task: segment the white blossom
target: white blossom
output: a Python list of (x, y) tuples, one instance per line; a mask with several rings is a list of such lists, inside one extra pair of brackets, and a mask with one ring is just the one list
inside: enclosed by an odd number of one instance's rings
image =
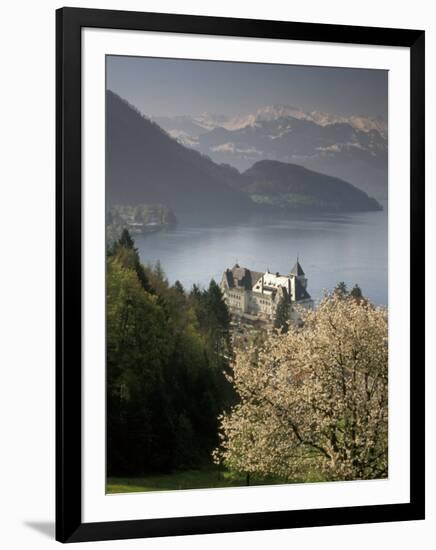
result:
[(240, 399), (230, 412), (220, 417), (220, 447), (213, 452), (215, 462), (224, 462), (229, 468), (243, 472), (277, 476), (292, 481), (308, 480), (312, 474), (330, 480), (371, 479), (388, 476), (388, 329), (386, 309), (372, 306), (368, 301), (331, 295), (326, 297), (315, 311), (302, 312), (302, 326), (291, 326), (287, 334), (271, 333), (261, 348), (251, 345), (248, 349), (237, 350), (230, 379)]

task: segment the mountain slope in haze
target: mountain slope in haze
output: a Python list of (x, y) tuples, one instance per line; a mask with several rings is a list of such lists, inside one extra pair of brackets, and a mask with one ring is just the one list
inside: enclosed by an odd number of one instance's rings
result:
[(165, 117), (156, 120), (166, 130), (183, 144), (211, 157), (216, 162), (230, 164), (240, 170), (245, 170), (260, 160), (266, 159), (301, 164), (308, 168), (346, 180), (363, 190), (379, 198), (387, 198), (387, 142), (388, 130), (386, 121), (380, 117), (340, 116), (314, 111), (306, 112), (298, 108), (284, 105), (273, 105), (259, 109), (255, 112), (244, 117), (227, 117), (205, 114), (195, 117)]
[(106, 107), (107, 136), (106, 145), (106, 177), (108, 205), (162, 205), (172, 210), (179, 221), (187, 223), (223, 223), (243, 220), (252, 215), (266, 213), (275, 215), (293, 211), (355, 211), (376, 210), (380, 208), (376, 201), (346, 182), (308, 170), (298, 165), (269, 161), (261, 161), (242, 174), (236, 169), (227, 165), (214, 163), (210, 158), (184, 146), (114, 93), (108, 91)]
[(345, 181), (310, 170), (298, 165), (267, 160), (256, 163), (242, 175), (244, 182), (242, 190), (246, 193), (258, 204), (285, 210), (297, 210), (362, 211), (382, 210), (377, 201)]
[(156, 124), (145, 118), (133, 107), (109, 90), (106, 96), (106, 118), (107, 128), (106, 157), (107, 191), (109, 205), (118, 204), (135, 204), (139, 203), (162, 204), (174, 210), (178, 219), (182, 221), (224, 221), (239, 218), (250, 213), (253, 205), (249, 197), (235, 186), (230, 185), (233, 178), (241, 178), (236, 169), (218, 165), (197, 152), (186, 148), (173, 139)]

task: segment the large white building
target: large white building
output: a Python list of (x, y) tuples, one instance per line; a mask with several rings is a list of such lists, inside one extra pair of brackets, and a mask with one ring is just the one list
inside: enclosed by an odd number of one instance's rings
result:
[(297, 258), (297, 261), (289, 274), (283, 275), (276, 273), (254, 271), (236, 264), (231, 269), (227, 269), (223, 274), (220, 286), (227, 304), (232, 315), (252, 321), (260, 321), (268, 323), (273, 323), (275, 319), (278, 305), (284, 299), (288, 305), (291, 319), (298, 320), (298, 309), (294, 306), (300, 306), (313, 309), (313, 301), (307, 290), (307, 278)]

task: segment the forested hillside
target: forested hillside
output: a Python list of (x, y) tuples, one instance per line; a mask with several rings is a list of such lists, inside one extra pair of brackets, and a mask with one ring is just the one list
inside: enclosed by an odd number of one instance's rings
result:
[(217, 443), (217, 416), (234, 402), (234, 392), (224, 376), (231, 355), (229, 329), (229, 316), (218, 285), (212, 280), (207, 290), (194, 289), (187, 291), (178, 283), (170, 287), (160, 264), (150, 268), (141, 265), (134, 243), (126, 229), (120, 238), (107, 253), (107, 404), (108, 414), (107, 453), (108, 475), (141, 475), (152, 472), (170, 472), (176, 469), (188, 469), (210, 463), (211, 451)]
[(242, 188), (257, 204), (287, 210), (297, 210), (354, 211), (369, 211), (382, 209), (378, 202), (346, 181), (317, 172), (298, 165), (269, 160), (264, 160), (256, 163), (243, 174), (244, 184)]
[(249, 212), (252, 206), (249, 197), (229, 184), (232, 177), (240, 177), (238, 171), (229, 167), (217, 165), (205, 156), (181, 145), (157, 125), (143, 116), (132, 106), (115, 94), (109, 91), (106, 96), (107, 104), (107, 132), (106, 157), (107, 191), (109, 205), (146, 203), (165, 205), (173, 210), (178, 220), (183, 222), (198, 221), (222, 221), (235, 219)]

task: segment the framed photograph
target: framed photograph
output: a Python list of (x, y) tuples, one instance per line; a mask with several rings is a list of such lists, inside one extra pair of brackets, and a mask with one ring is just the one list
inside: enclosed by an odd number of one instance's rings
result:
[(56, 539), (68, 542), (424, 519), (424, 31), (65, 8), (57, 11), (57, 465)]

